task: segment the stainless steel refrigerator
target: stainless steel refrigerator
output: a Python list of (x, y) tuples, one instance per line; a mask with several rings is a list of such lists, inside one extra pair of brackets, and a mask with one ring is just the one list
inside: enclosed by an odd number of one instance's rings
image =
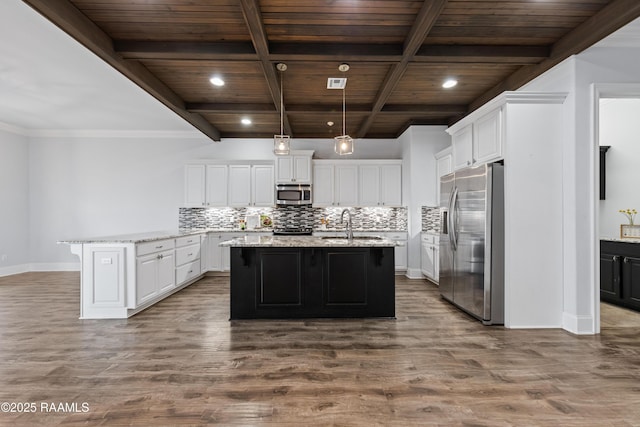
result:
[(441, 224), (440, 247), (440, 276), (439, 285), (442, 297), (487, 325), (504, 323), (504, 173), (502, 164), (494, 163), (460, 170), (441, 177)]

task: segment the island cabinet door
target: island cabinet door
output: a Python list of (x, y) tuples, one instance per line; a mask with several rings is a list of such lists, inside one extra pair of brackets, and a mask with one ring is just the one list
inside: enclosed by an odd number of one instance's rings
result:
[(640, 310), (640, 257), (622, 257), (622, 268), (623, 274), (622, 283), (623, 287), (622, 292), (624, 302), (627, 307), (637, 310)]
[(395, 279), (394, 256), (394, 250), (392, 246), (385, 248), (331, 248), (326, 250), (324, 259), (323, 296), (323, 312), (329, 317), (395, 317), (395, 292), (394, 283)]
[(601, 252), (600, 259), (600, 292), (601, 300), (604, 301), (614, 303), (621, 303), (621, 282), (620, 268), (621, 256), (609, 253)]
[(305, 309), (305, 290), (302, 260), (304, 252), (298, 248), (231, 248), (231, 319), (304, 317)]

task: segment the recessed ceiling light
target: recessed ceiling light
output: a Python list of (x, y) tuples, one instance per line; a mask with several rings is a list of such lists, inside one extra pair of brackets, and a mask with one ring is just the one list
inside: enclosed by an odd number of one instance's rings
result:
[(442, 85), (443, 88), (451, 88), (455, 87), (458, 83), (458, 81), (454, 79), (447, 79)]
[(253, 123), (252, 122), (249, 118), (242, 118), (241, 121), (241, 123), (245, 125), (249, 125)]
[(210, 78), (210, 82), (215, 86), (221, 87), (219, 86), (224, 86), (225, 82), (219, 77), (215, 76)]
[(331, 127), (332, 125), (333, 127), (334, 123), (333, 121), (329, 121), (328, 120), (327, 125)]

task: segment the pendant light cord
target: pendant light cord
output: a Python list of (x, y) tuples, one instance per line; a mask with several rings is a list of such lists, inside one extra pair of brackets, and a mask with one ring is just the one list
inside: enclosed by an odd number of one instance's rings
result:
[(346, 109), (345, 92), (345, 88), (343, 88), (343, 135), (346, 135)]
[(280, 103), (281, 111), (281, 130), (280, 135), (283, 135), (283, 74), (281, 70), (280, 75), (281, 79), (281, 85), (280, 89), (281, 93)]

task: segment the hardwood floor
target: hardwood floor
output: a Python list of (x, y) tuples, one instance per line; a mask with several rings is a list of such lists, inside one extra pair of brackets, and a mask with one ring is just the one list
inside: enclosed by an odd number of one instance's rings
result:
[(178, 425), (307, 426), (636, 426), (640, 425), (640, 315), (603, 305), (602, 333), (597, 336), (575, 336), (560, 330), (514, 330), (482, 326), (440, 299), (437, 288), (428, 282), (397, 278), (397, 319), (280, 321), (229, 321), (228, 278), (208, 277), (128, 320), (79, 320), (79, 273), (29, 273), (0, 279), (0, 402), (19, 404), (35, 402), (35, 413), (0, 412), (0, 426), (67, 425)]

